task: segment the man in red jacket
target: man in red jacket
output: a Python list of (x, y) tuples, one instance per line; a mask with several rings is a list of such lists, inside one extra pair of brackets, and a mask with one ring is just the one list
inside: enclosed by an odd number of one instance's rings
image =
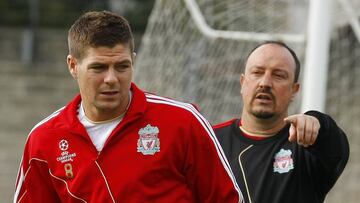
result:
[(69, 51), (67, 62), (70, 73), (78, 83), (80, 93), (67, 105), (49, 116), (34, 127), (28, 136), (16, 184), (14, 202), (120, 202), (193, 203), (198, 202), (219, 203), (242, 202), (242, 196), (227, 161), (210, 125), (198, 111), (191, 105), (143, 92), (131, 82), (133, 73), (134, 49), (133, 37), (128, 22), (122, 17), (110, 12), (86, 12), (70, 28), (68, 37)]

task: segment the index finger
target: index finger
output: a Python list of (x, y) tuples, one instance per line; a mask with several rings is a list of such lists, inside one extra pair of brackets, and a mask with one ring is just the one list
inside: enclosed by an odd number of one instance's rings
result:
[(296, 124), (298, 115), (293, 115), (289, 116), (285, 118), (284, 117), (284, 122), (291, 124)]

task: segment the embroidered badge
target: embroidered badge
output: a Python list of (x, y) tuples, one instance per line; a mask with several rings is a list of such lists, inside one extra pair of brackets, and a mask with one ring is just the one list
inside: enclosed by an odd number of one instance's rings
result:
[(286, 150), (282, 149), (277, 153), (276, 153), (274, 157), (273, 170), (275, 172), (282, 173), (286, 173), (293, 169), (294, 169), (293, 159), (292, 158), (292, 154), (291, 150)]
[(61, 140), (58, 145), (60, 150), (62, 151), (60, 156), (58, 158), (57, 156), (57, 161), (61, 162), (62, 163), (70, 162), (70, 161), (72, 162), (74, 157), (76, 157), (76, 153), (70, 153), (67, 151), (69, 148), (69, 144), (67, 140)]
[(139, 137), (137, 144), (137, 152), (141, 152), (144, 155), (154, 155), (155, 153), (160, 151), (160, 141), (158, 137), (159, 131), (159, 129), (148, 124), (146, 127), (142, 128), (138, 131)]
[(59, 142), (59, 146), (60, 150), (65, 151), (67, 150), (69, 146), (67, 140), (62, 140)]

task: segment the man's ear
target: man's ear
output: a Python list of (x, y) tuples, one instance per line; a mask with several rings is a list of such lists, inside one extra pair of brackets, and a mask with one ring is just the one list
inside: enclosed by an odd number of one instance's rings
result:
[(245, 79), (245, 75), (242, 73), (240, 76), (240, 84), (241, 88), (240, 86), (241, 90), (240, 88), (240, 93), (242, 93), (242, 89), (244, 80)]
[(136, 56), (136, 52), (132, 52), (132, 66), (134, 64)]
[(74, 56), (70, 55), (68, 55), (67, 58), (67, 62), (68, 68), (70, 73), (74, 79), (77, 79), (77, 63), (78, 63), (76, 58)]
[(292, 94), (291, 101), (293, 101), (293, 100), (297, 94), (297, 92), (298, 92), (300, 88), (300, 84), (296, 82), (296, 83), (293, 84), (292, 89)]

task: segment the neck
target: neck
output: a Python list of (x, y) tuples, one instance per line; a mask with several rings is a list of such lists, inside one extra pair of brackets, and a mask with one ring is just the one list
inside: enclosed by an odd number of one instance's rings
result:
[(252, 115), (246, 114), (248, 113), (243, 113), (241, 119), (242, 124), (241, 124), (243, 129), (250, 134), (256, 135), (259, 136), (269, 137), (274, 135), (282, 129), (286, 124), (283, 120), (286, 116), (287, 115), (281, 116), (275, 116), (271, 118), (267, 119), (264, 119), (258, 118)]
[(84, 118), (89, 122), (93, 124), (103, 124), (112, 122), (117, 120), (121, 120), (125, 114), (126, 112), (125, 110), (122, 114), (116, 117), (108, 119), (102, 119), (98, 121), (94, 121), (89, 118), (85, 115), (85, 112), (84, 114)]

